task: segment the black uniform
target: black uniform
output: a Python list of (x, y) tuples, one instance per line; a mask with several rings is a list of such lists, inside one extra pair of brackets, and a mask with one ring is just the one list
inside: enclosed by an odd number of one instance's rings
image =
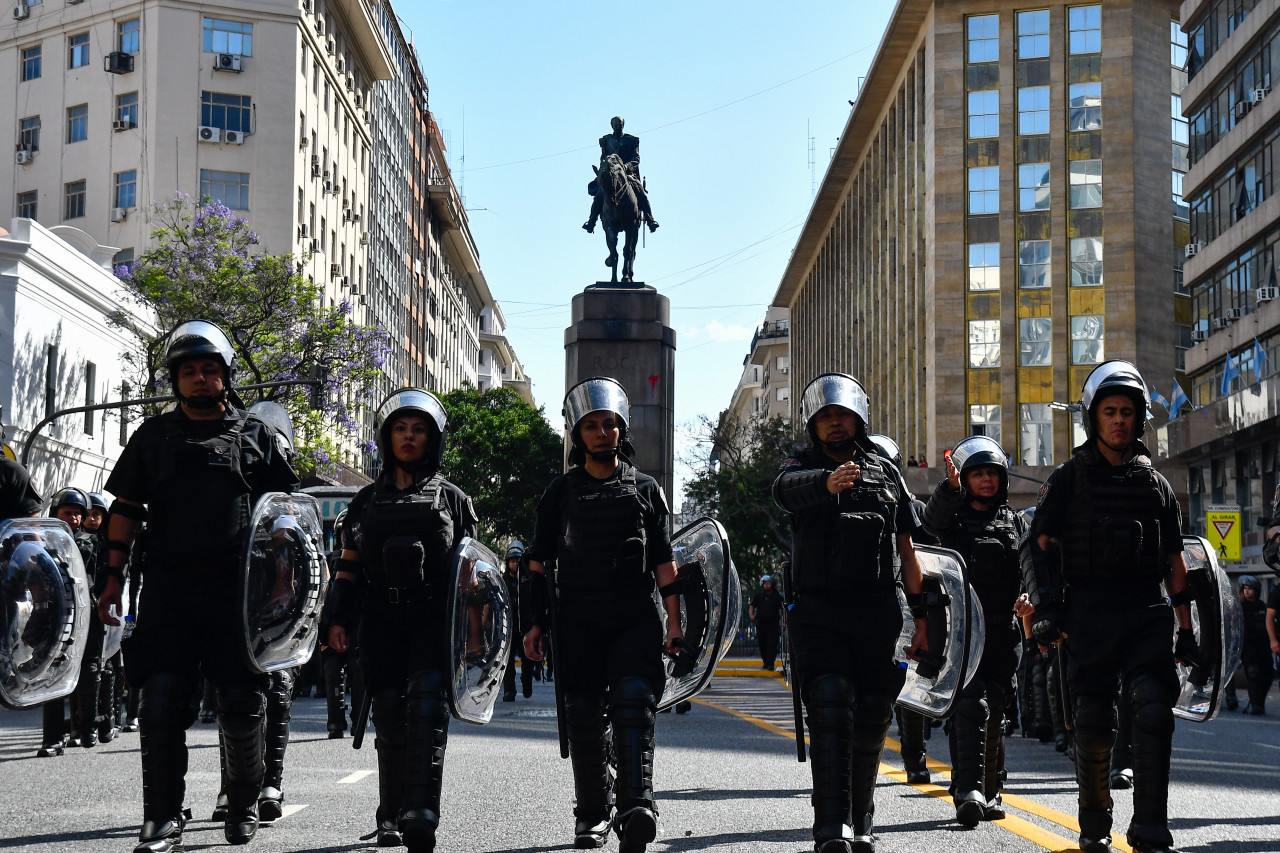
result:
[(765, 668), (773, 669), (776, 661), (784, 602), (782, 597), (774, 587), (767, 591), (762, 589), (756, 593), (751, 602), (751, 606), (754, 610), (756, 630), (762, 662)]
[(669, 507), (658, 483), (621, 458), (614, 473), (606, 480), (598, 480), (576, 466), (550, 484), (539, 501), (534, 540), (524, 555), (532, 562), (558, 561), (559, 622), (553, 629), (556, 673), (564, 697), (568, 737), (577, 798), (575, 814), (580, 824), (598, 824), (608, 819), (611, 794), (607, 722), (612, 723), (617, 772), (615, 801), (620, 814), (636, 806), (655, 811), (652, 788), (654, 710), (665, 683), (662, 624), (654, 603), (655, 569), (673, 559), (668, 526)]
[(1019, 545), (1024, 529), (1021, 519), (1006, 502), (995, 503), (990, 509), (975, 509), (964, 489), (953, 489), (945, 479), (935, 489), (924, 511), (923, 525), (937, 536), (942, 546), (959, 552), (969, 570), (969, 582), (979, 599), (986, 631), (982, 657), (974, 677), (963, 687), (956, 701), (951, 722), (950, 740), (953, 768), (951, 792), (958, 798), (975, 791), (982, 795), (985, 807), (998, 808), (1000, 801), (1000, 753), (1005, 710), (1010, 702), (1020, 634), (1012, 609), (1021, 591)]
[[(513, 625), (517, 635), (513, 639), (507, 668), (504, 674), (504, 700), (514, 700), (516, 693), (516, 661), (520, 660), (520, 678), (523, 695), (527, 698), (531, 696), (535, 668), (538, 664), (525, 656), (521, 639), (527, 626), (522, 626), (518, 617)], [(522, 613), (520, 604), (522, 587), (528, 587), (526, 562), (522, 555), (515, 572), (505, 569), (502, 577), (507, 587), (512, 610), (516, 614)]]
[(446, 692), (450, 674), (450, 598), (446, 589), (453, 553), (464, 537), (475, 537), (478, 523), (469, 497), (437, 472), (427, 474), (405, 490), (395, 487), (394, 469), (389, 465), (376, 482), (360, 491), (350, 502), (343, 532), (343, 548), (360, 554), (357, 567), (343, 561), (340, 571), (358, 571), (363, 594), (359, 625), (358, 652), (366, 689), (372, 691), (372, 709), (379, 768), (378, 826), (385, 832), (399, 826), (411, 848), (433, 837), (439, 818), (443, 765), (450, 715)]
[(1249, 704), (1247, 711), (1254, 714), (1264, 714), (1266, 696), (1271, 686), (1274, 670), (1269, 636), (1266, 629), (1267, 607), (1258, 597), (1253, 600), (1241, 599), (1243, 615), (1243, 639), (1241, 651), (1241, 660), (1248, 686)]
[(32, 485), (29, 474), (21, 464), (0, 455), (0, 521), (8, 519), (31, 516), (40, 510), (43, 501)]
[[(1169, 557), (1182, 551), (1181, 516), (1170, 484), (1151, 466), (1149, 450), (1137, 440), (1133, 460), (1112, 467), (1091, 441), (1077, 448), (1072, 458), (1056, 468), (1042, 489), (1027, 542), (1043, 535), (1059, 541), (1064, 608), (1060, 625), (1066, 636), (1066, 673), (1072, 696), (1081, 835), (1091, 838), (1107, 839), (1112, 824), (1109, 776), (1122, 674), (1126, 681), (1133, 726), (1134, 816), (1128, 835), (1151, 845), (1172, 845), (1167, 823), (1167, 801), (1174, 706), (1180, 689), (1173, 656), (1174, 615), (1160, 585), (1169, 569)], [(1037, 577), (1027, 577), (1028, 588), (1043, 586)]]
[(879, 456), (868, 439), (860, 437), (854, 461), (862, 470), (857, 484), (834, 497), (827, 491), (827, 478), (840, 463), (815, 448), (806, 448), (785, 460), (773, 488), (774, 500), (793, 517), (792, 574), (795, 602), (788, 615), (793, 661), (807, 709), (812, 751), (814, 838), (819, 845), (833, 839), (871, 836), (876, 776), (894, 703), (904, 684), (905, 672), (895, 664), (896, 644), (903, 626), (903, 615), (896, 589), (900, 567), (898, 535), (908, 535), (918, 525), (911, 496), (896, 467)]
[(193, 721), (200, 674), (217, 683), (220, 726), (226, 741), (232, 818), (243, 820), (255, 814), (261, 784), (265, 677), (253, 673), (244, 661), (244, 641), (236, 581), (253, 503), (266, 491), (291, 491), (299, 480), (278, 448), (273, 429), (255, 416), (228, 404), (221, 420), (189, 420), (181, 409), (146, 420), (127, 443), (105, 487), (117, 497), (149, 506), (145, 550), (146, 582), (139, 597), (136, 626), (126, 645), (129, 683), (139, 689), (145, 820), (158, 828), (168, 821), (181, 822), (187, 754), (185, 731)]

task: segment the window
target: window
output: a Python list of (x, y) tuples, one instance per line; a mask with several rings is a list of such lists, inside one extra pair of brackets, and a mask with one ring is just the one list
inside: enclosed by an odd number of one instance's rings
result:
[(1000, 366), (1000, 320), (973, 320), (968, 322), (969, 332), (969, 368), (991, 368)]
[(1052, 422), (1052, 411), (1049, 405), (1045, 403), (1020, 404), (1021, 439), (1020, 456), (1021, 464), (1040, 466), (1052, 464), (1053, 427)]
[(207, 18), (203, 20), (203, 51), (208, 52), (234, 54), (252, 56), (252, 24)]
[(1049, 56), (1049, 12), (1045, 10), (1017, 12), (1016, 16), (1018, 39), (1018, 57), (1023, 59)]
[(47, 357), (46, 362), (45, 385), (44, 391), (45, 395), (45, 417), (51, 417), (57, 408), (57, 377), (59, 361), (59, 347), (55, 344), (49, 344), (46, 351)]
[(20, 119), (19, 124), (19, 146), (28, 151), (39, 151), (40, 139), (41, 120), (39, 116), (32, 116)]
[(992, 62), (998, 61), (999, 55), (998, 33), (999, 23), (997, 14), (996, 15), (972, 16), (967, 19), (968, 41), (968, 63)]
[(1044, 366), (1052, 364), (1051, 350), (1052, 326), (1052, 318), (1025, 318), (1019, 320), (1019, 330), (1020, 366)]
[[(135, 256), (134, 249), (130, 248), (120, 249), (113, 257), (112, 267), (118, 277), (127, 274), (132, 271), (135, 263)], [(127, 390), (126, 395), (125, 399), (127, 399)]]
[(201, 125), (217, 127), (221, 129), (246, 133), (250, 130), (251, 108), (251, 97), (246, 95), (234, 95), (203, 91), (201, 97)]
[(219, 202), (234, 210), (249, 210), (249, 174), (243, 173), (201, 169), (200, 174), (200, 190), (201, 198)]
[(1048, 163), (1020, 164), (1018, 168), (1019, 182), (1019, 211), (1049, 210), (1050, 206), (1050, 193), (1049, 182), (1050, 168)]
[(1174, 143), (1185, 146), (1189, 145), (1189, 127), (1187, 119), (1183, 116), (1181, 95), (1171, 94), (1171, 130)]
[(133, 92), (116, 95), (116, 121), (127, 121), (130, 127), (138, 127), (138, 92)]
[(998, 90), (970, 92), (968, 96), (969, 128), (969, 138), (976, 138), (999, 137), (999, 94)]
[(1068, 131), (1086, 131), (1097, 130), (1102, 127), (1101, 92), (1101, 82), (1073, 84), (1069, 87), (1069, 110)]
[(1103, 242), (1101, 238), (1091, 237), (1087, 238), (1071, 238), (1070, 243), (1071, 285), (1076, 286), (1100, 286), (1104, 285), (1103, 270)]
[[(86, 362), (85, 371), (85, 407), (95, 406), (96, 365), (92, 362)], [(84, 413), (84, 433), (91, 436), (94, 434), (94, 418), (95, 412), (88, 411)]]
[(1100, 5), (1072, 7), (1068, 9), (1069, 54), (1097, 53), (1101, 51), (1101, 14)]
[(1189, 220), (1189, 206), (1185, 201), (1183, 195), (1183, 185), (1185, 173), (1177, 170), (1172, 171), (1172, 198), (1175, 217), (1184, 220)]
[(1103, 341), (1104, 319), (1102, 315), (1071, 316), (1071, 364), (1076, 365), (1098, 365), (1103, 359)]
[(37, 219), (38, 203), (38, 191), (25, 191), (17, 194), (16, 203), (17, 216), (22, 218)]
[(136, 206), (136, 193), (137, 173), (136, 169), (115, 173), (114, 188), (114, 207), (121, 208), (132, 208)]
[(969, 203), (968, 210), (969, 214), (999, 213), (999, 167), (972, 167), (968, 169), (969, 181)]
[(136, 54), (140, 52), (140, 22), (137, 18), (118, 23), (117, 29), (117, 49), (121, 52), (128, 54)]
[(1019, 114), (1018, 131), (1020, 135), (1033, 135), (1048, 134), (1050, 127), (1050, 91), (1048, 86), (1022, 88), (1018, 90), (1018, 106)]
[(86, 205), (86, 180), (81, 180), (65, 184), (65, 201), (63, 218), (67, 220), (84, 217)]
[(88, 104), (83, 104), (67, 108), (67, 127), (66, 140), (67, 144), (86, 140), (87, 134)]
[(40, 45), (21, 50), (21, 81), (30, 81), (41, 77), (42, 49)]
[(999, 243), (977, 243), (969, 245), (969, 291), (986, 291), (999, 289), (1000, 262), (999, 253)]
[(999, 444), (1001, 440), (1001, 405), (973, 405), (969, 407), (970, 413), (970, 435), (976, 435), (987, 436)]
[(1047, 240), (1019, 241), (1019, 289), (1041, 289), (1051, 287), (1051, 242)]
[(89, 59), (89, 33), (82, 33), (68, 37), (68, 67), (74, 69), (88, 65)]
[(1069, 163), (1070, 197), (1070, 208), (1075, 209), (1101, 208), (1102, 204), (1102, 160), (1080, 160)]

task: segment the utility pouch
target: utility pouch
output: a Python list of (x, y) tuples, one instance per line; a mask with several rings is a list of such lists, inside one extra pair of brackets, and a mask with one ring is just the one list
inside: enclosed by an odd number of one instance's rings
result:
[(637, 575), (645, 571), (645, 539), (640, 536), (633, 536), (622, 541), (614, 552), (614, 567), (621, 576), (626, 577)]
[(1096, 540), (1102, 549), (1100, 554), (1102, 565), (1110, 568), (1135, 567), (1142, 553), (1143, 547), (1143, 525), (1139, 520), (1130, 518), (1105, 517), (1100, 519), (1095, 532)]
[(972, 551), (972, 557), (975, 564), (983, 566), (998, 566), (1005, 560), (1006, 554), (1005, 546), (999, 540), (988, 538), (978, 538), (973, 542)]
[(840, 514), (836, 525), (837, 533), (836, 540), (839, 551), (838, 557), (841, 563), (849, 565), (856, 561), (878, 561), (881, 543), (885, 527), (885, 519), (881, 514), (870, 512), (850, 512)]
[(400, 589), (411, 589), (423, 586), (425, 582), (424, 568), (425, 560), (425, 552), (422, 542), (416, 537), (399, 536), (389, 538), (383, 546), (383, 564), (386, 570), (388, 587)]

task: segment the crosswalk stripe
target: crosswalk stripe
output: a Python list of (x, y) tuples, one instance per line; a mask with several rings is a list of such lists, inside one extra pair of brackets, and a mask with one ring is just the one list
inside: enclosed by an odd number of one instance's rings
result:
[(338, 780), (337, 784), (353, 784), (360, 781), (373, 774), (374, 771), (370, 770), (359, 770), (361, 771), (356, 771), (343, 778)]

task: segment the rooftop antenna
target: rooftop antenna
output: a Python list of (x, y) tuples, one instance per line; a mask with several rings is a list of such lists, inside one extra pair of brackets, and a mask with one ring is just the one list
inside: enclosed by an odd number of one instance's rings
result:
[(811, 178), (811, 197), (816, 196), (816, 139), (811, 133), (810, 123), (807, 119), (806, 126), (806, 131), (808, 142), (808, 166)]

